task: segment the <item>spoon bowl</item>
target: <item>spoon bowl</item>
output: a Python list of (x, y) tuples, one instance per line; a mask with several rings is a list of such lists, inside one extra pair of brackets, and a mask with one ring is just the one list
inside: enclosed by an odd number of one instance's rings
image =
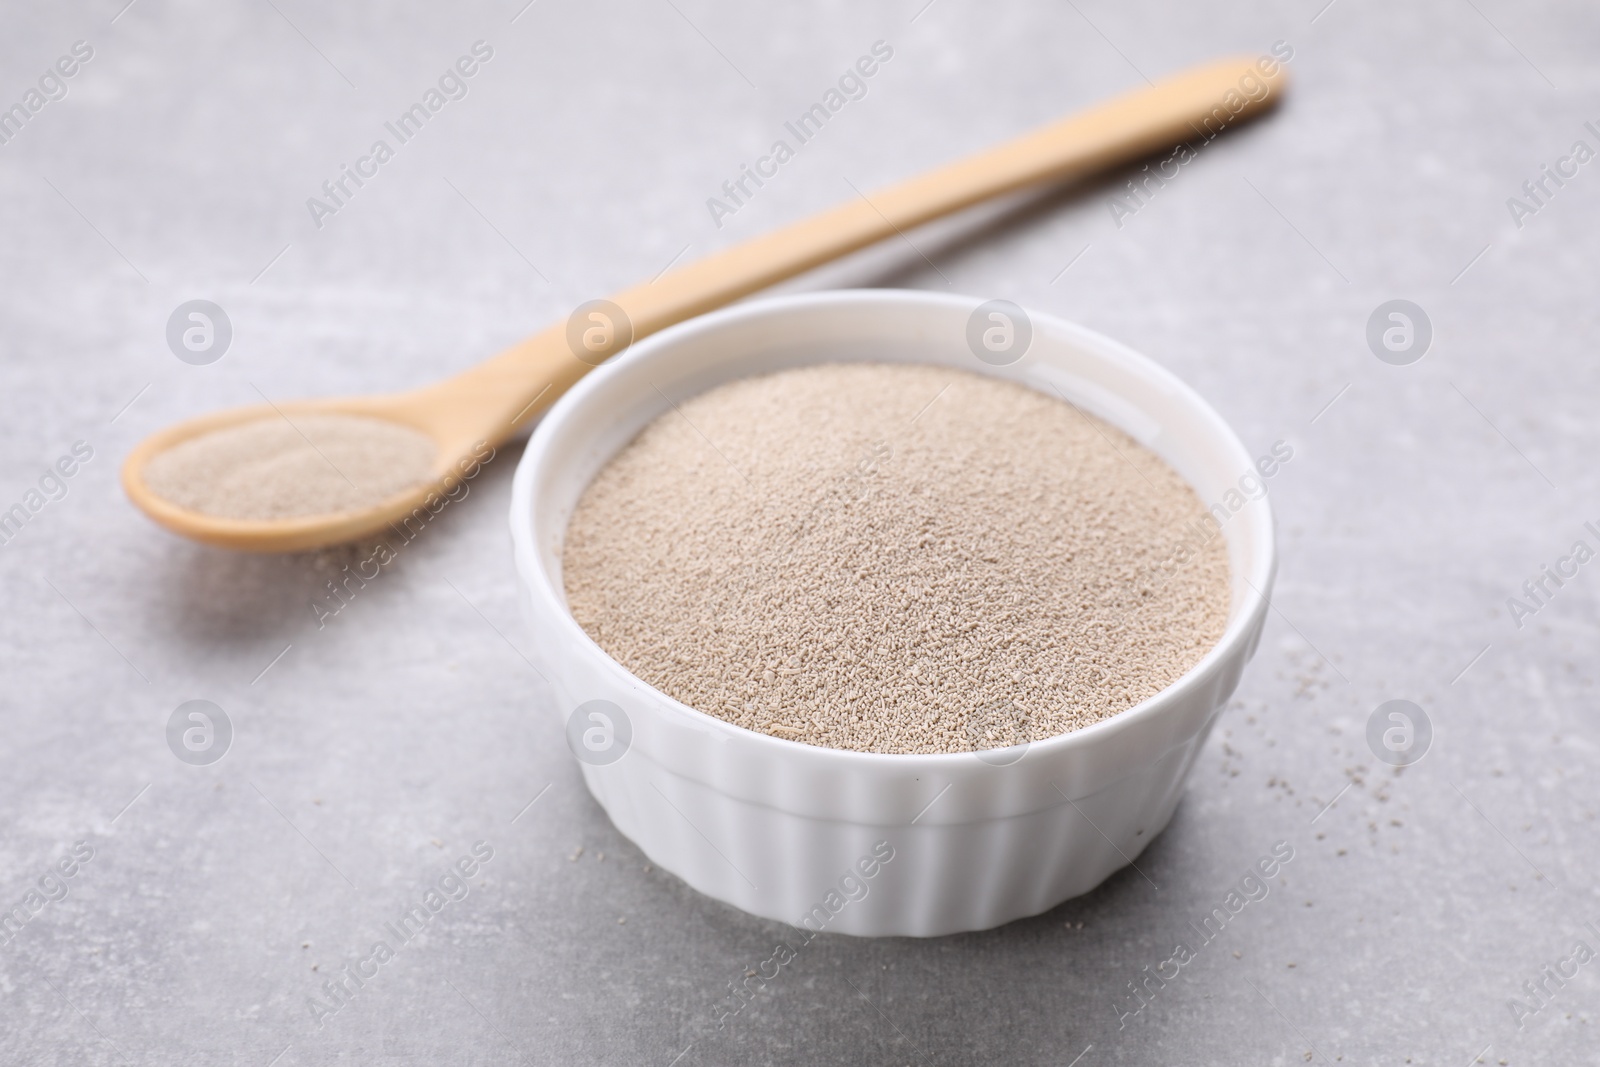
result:
[[(484, 447), (497, 448), (557, 395), (591, 367), (568, 352), (563, 331), (552, 328), (453, 378), (405, 393), (325, 398), (244, 406), (208, 413), (169, 426), (142, 440), (125, 459), (121, 476), (125, 492), (136, 505), (164, 528), (199, 541), (236, 550), (267, 552), (302, 551), (372, 536), (416, 513), (463, 476), (463, 466)], [(387, 421), (423, 433), (438, 449), (428, 478), (375, 504), (354, 510), (270, 519), (229, 518), (193, 510), (162, 497), (144, 478), (149, 461), (175, 446), (210, 433), (266, 419), (281, 419), (293, 426), (300, 415), (350, 415)], [(534, 396), (527, 396), (529, 381), (547, 382)]]

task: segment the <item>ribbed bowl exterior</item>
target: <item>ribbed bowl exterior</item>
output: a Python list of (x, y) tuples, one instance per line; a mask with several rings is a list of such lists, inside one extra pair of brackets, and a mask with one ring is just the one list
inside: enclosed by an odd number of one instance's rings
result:
[(967, 325), (979, 299), (892, 291), (826, 293), (753, 302), (693, 320), (645, 340), (591, 375), (554, 406), (534, 435), (515, 477), (511, 522), (524, 609), (537, 667), (551, 683), (564, 725), (582, 707), (606, 706), (628, 736), (599, 763), (568, 735), (589, 789), (617, 826), (655, 862), (698, 890), (750, 913), (810, 929), (867, 936), (932, 936), (991, 927), (1040, 912), (1092, 888), (1135, 858), (1172, 817), (1192, 764), (1260, 638), (1274, 567), (1271, 515), (1264, 495), (1244, 503), (1225, 524), (1232, 582), (1229, 626), (1218, 646), (1184, 677), (1138, 707), (1081, 731), (999, 752), (925, 756), (858, 753), (815, 747), (747, 731), (687, 707), (636, 679), (595, 645), (570, 616), (562, 593), (560, 544), (577, 498), (605, 461), (670, 404), (728, 380), (811, 362), (850, 360), (932, 362), (1008, 378), (1066, 397), (1123, 429), (1167, 460), (1207, 502), (1221, 499), (1254, 463), (1220, 417), (1172, 375), (1112, 341), (1057, 320), (1032, 315), (1032, 341), (1022, 361), (1002, 368), (980, 363), (966, 346)]

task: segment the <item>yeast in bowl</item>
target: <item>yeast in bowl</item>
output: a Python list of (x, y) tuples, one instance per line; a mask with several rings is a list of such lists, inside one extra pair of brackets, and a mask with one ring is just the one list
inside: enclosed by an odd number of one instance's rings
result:
[[(1189, 768), (1258, 641), (1275, 566), (1271, 516), (1266, 498), (1246, 502), (1222, 531), (1228, 560), (1229, 612), (1221, 638), (1183, 676), (1135, 706), (1078, 730), (995, 752), (889, 754), (826, 748), (759, 733), (705, 714), (647, 684), (605, 653), (574, 619), (566, 600), (561, 562), (568, 523), (585, 489), (607, 462), (678, 399), (698, 396), (726, 382), (817, 363), (911, 363), (974, 371), (1065, 398), (1158, 455), (1204, 501), (1221, 499), (1253, 462), (1225, 422), (1189, 388), (1154, 363), (1100, 335), (1046, 316), (1031, 315), (1031, 343), (1017, 362), (995, 366), (977, 359), (966, 335), (979, 300), (923, 293), (872, 291), (827, 293), (757, 301), (695, 319), (649, 338), (590, 376), (554, 406), (530, 441), (514, 481), (511, 522), (524, 611), (533, 632), (534, 661), (553, 689), (555, 705), (588, 787), (621, 831), (652, 859), (701, 891), (762, 917), (850, 934), (928, 936), (987, 927), (1043, 911), (1094, 886), (1135, 857), (1172, 816)], [(834, 912), (839, 877), (880, 844), (894, 852), (863, 896)]]

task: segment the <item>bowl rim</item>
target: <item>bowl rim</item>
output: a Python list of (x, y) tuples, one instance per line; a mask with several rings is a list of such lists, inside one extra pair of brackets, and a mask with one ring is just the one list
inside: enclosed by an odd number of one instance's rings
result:
[[(627, 687), (642, 690), (656, 699), (651, 709), (680, 720), (682, 725), (718, 735), (716, 739), (765, 746), (775, 755), (864, 769), (946, 771), (970, 764), (979, 753), (1008, 751), (999, 749), (944, 753), (880, 753), (827, 747), (765, 734), (729, 722), (685, 704), (632, 673), (594, 641), (572, 615), (541, 558), (534, 537), (534, 481), (548, 463), (552, 440), (612, 379), (632, 373), (659, 349), (672, 347), (727, 325), (786, 312), (825, 311), (844, 306), (880, 304), (970, 310), (983, 302), (984, 297), (898, 289), (844, 289), (757, 298), (691, 318), (642, 339), (585, 376), (546, 411), (533, 432), (514, 472), (509, 518), (518, 578), (537, 606), (543, 606), (569, 638)], [(1017, 746), (1034, 760), (1094, 747), (1155, 720), (1238, 658), (1247, 660), (1252, 650), (1244, 644), (1258, 638), (1276, 568), (1276, 540), (1269, 494), (1262, 494), (1233, 517), (1249, 523), (1256, 548), (1243, 581), (1247, 589), (1219, 639), (1187, 672), (1140, 703), (1087, 726)], [(1072, 342), (1134, 364), (1201, 414), (1214, 432), (1249, 464), (1249, 453), (1230, 425), (1196, 390), (1156, 361), (1105, 335), (1056, 316), (1025, 308), (1037, 332), (1041, 324)], [(987, 765), (1005, 772), (1021, 761)]]

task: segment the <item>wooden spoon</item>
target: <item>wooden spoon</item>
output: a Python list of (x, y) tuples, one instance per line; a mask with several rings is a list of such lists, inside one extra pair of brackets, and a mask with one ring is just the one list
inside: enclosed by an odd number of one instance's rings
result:
[[(1225, 128), (1271, 109), (1279, 100), (1287, 83), (1283, 66), (1265, 57), (1228, 59), (1197, 67), (1127, 93), (993, 148), (726, 249), (605, 300), (582, 305), (573, 315), (461, 374), (413, 392), (253, 406), (212, 413), (171, 426), (146, 438), (129, 455), (122, 469), (123, 488), (134, 503), (168, 530), (202, 541), (234, 549), (275, 552), (309, 549), (369, 536), (415, 512), (476, 446), (501, 444), (591, 369), (635, 340), (921, 224), (1001, 194), (1099, 171), (1182, 142), (1205, 141)], [(143, 476), (150, 458), (197, 435), (250, 421), (314, 413), (338, 413), (386, 419), (419, 430), (438, 444), (433, 480), (360, 510), (269, 520), (229, 519), (191, 511), (153, 493)]]

